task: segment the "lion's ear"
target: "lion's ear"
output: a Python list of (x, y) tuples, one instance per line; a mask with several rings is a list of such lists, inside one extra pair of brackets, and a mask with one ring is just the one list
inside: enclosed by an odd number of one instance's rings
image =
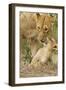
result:
[(51, 21), (51, 23), (54, 23), (57, 17), (55, 16), (57, 15), (50, 15)]
[(40, 16), (40, 13), (36, 13), (37, 18), (41, 17)]

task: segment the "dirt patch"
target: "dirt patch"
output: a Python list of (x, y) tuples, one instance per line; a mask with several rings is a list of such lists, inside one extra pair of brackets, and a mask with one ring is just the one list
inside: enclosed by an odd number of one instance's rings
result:
[(57, 65), (52, 64), (51, 62), (48, 62), (46, 63), (42, 65), (43, 64), (38, 65), (38, 67), (31, 66), (30, 64), (27, 64), (23, 66), (21, 64), (20, 71), (20, 77), (38, 77), (51, 76), (56, 76), (57, 74)]

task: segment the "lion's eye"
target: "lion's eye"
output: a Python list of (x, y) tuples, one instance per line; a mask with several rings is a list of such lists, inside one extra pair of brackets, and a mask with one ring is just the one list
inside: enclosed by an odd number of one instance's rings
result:
[(39, 26), (37, 26), (38, 31), (40, 31), (41, 27)]
[(44, 32), (48, 32), (48, 27), (46, 26), (43, 27), (44, 31)]
[(37, 29), (40, 30), (41, 28), (41, 26), (39, 25), (37, 25)]
[(40, 26), (36, 27), (39, 29), (40, 29)]
[(45, 31), (49, 30), (47, 29), (49, 28), (45, 28)]
[(37, 28), (39, 32), (41, 29), (41, 27), (39, 26)]

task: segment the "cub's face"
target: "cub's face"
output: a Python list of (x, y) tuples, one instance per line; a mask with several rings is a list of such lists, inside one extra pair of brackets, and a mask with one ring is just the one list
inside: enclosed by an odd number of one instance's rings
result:
[(46, 40), (46, 38), (48, 35), (49, 34), (53, 33), (52, 32), (53, 25), (54, 19), (55, 18), (47, 14), (42, 14), (42, 15), (38, 13), (35, 15), (37, 16), (36, 19), (36, 29), (38, 32), (38, 37), (37, 37), (39, 41)]

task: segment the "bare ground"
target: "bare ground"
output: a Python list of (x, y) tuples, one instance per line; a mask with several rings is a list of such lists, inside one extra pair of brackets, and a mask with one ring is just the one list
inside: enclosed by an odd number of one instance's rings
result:
[(57, 74), (57, 65), (54, 65), (52, 62), (48, 61), (48, 62), (42, 65), (42, 64), (39, 65), (38, 63), (37, 67), (32, 66), (29, 64), (22, 65), (22, 63), (20, 63), (20, 77), (38, 77), (51, 76), (56, 76)]

